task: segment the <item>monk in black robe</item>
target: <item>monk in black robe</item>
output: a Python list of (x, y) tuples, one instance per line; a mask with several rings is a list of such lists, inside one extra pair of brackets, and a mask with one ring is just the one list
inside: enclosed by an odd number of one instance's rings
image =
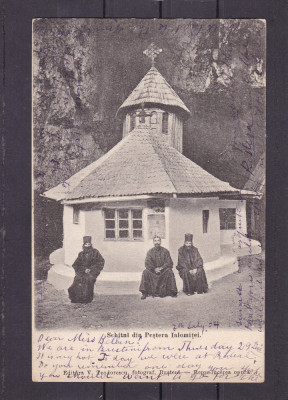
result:
[(72, 285), (68, 288), (69, 297), (72, 303), (82, 303), (86, 304), (92, 302), (94, 295), (94, 286), (96, 279), (99, 275), (104, 266), (105, 261), (98, 250), (93, 248), (91, 242), (91, 236), (84, 236), (83, 241), (84, 239), (83, 250), (79, 254), (72, 266), (75, 270), (75, 277)]
[(139, 289), (142, 294), (141, 299), (145, 299), (147, 296), (158, 297), (163, 297), (168, 296), (177, 297), (177, 288), (174, 274), (172, 270), (173, 264), (169, 251), (161, 246), (161, 237), (154, 237), (153, 242), (155, 247), (148, 251), (145, 261), (145, 269), (143, 272), (140, 287)]
[(193, 246), (193, 234), (185, 234), (185, 244), (179, 248), (178, 253), (178, 264), (176, 268), (179, 272), (179, 274), (183, 281), (183, 292), (189, 295), (193, 295), (196, 291), (198, 294), (202, 293), (206, 293), (208, 290), (208, 286), (205, 272), (203, 266), (203, 261), (201, 257), (197, 248)]

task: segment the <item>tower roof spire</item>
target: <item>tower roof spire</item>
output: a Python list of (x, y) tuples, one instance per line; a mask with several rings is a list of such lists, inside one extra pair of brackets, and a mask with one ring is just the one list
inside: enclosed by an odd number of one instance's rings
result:
[(190, 115), (190, 111), (165, 79), (160, 73), (154, 65), (155, 59), (163, 50), (159, 48), (153, 43), (151, 43), (146, 50), (142, 51), (146, 56), (151, 59), (152, 65), (150, 69), (120, 107), (116, 114), (121, 113), (128, 110), (126, 109), (137, 108), (143, 103), (147, 106), (153, 104), (153, 106), (158, 105), (177, 109), (182, 112), (185, 118)]
[(149, 58), (151, 59), (152, 65), (153, 67), (155, 64), (155, 60), (158, 55), (162, 52), (162, 49), (158, 48), (154, 43), (151, 43), (146, 50), (143, 51), (143, 55), (144, 54)]

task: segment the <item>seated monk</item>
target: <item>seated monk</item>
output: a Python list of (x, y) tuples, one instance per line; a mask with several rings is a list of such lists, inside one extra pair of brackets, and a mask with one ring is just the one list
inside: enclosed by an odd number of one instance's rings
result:
[(197, 248), (193, 246), (193, 234), (185, 234), (185, 242), (183, 246), (179, 248), (178, 253), (178, 264), (176, 268), (179, 272), (179, 274), (183, 281), (183, 291), (187, 296), (193, 295), (196, 291), (198, 294), (202, 293), (206, 293), (208, 290), (208, 286), (205, 272), (203, 266), (203, 261), (201, 257)]
[(72, 266), (75, 270), (75, 277), (72, 285), (68, 289), (69, 297), (72, 303), (82, 303), (86, 304), (92, 302), (94, 295), (94, 285), (98, 276), (102, 270), (104, 266), (105, 261), (100, 252), (92, 247), (91, 236), (84, 236), (83, 240), (84, 242), (83, 247), (83, 251), (81, 251)]
[(174, 274), (172, 270), (173, 264), (169, 251), (161, 246), (161, 238), (156, 235), (153, 239), (154, 248), (150, 249), (146, 255), (145, 264), (145, 269), (143, 272), (140, 287), (139, 289), (142, 294), (141, 300), (145, 300), (147, 296), (158, 297), (163, 297), (168, 296), (177, 297), (177, 288)]

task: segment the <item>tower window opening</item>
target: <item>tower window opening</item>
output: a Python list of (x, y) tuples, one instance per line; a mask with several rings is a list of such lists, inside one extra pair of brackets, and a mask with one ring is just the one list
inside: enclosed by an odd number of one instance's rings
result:
[(168, 114), (169, 116), (168, 112), (164, 112), (162, 116), (162, 133), (164, 134), (168, 134)]
[(157, 114), (155, 111), (151, 113), (151, 124), (157, 124)]

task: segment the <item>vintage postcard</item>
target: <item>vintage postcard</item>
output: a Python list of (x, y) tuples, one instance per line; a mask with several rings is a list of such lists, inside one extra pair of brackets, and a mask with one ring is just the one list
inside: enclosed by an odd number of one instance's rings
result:
[(264, 20), (240, 20), (35, 19), (33, 23), (33, 256), (32, 264), (33, 295), (33, 381), (42, 382), (264, 382), (265, 288), (265, 142), (266, 24)]

